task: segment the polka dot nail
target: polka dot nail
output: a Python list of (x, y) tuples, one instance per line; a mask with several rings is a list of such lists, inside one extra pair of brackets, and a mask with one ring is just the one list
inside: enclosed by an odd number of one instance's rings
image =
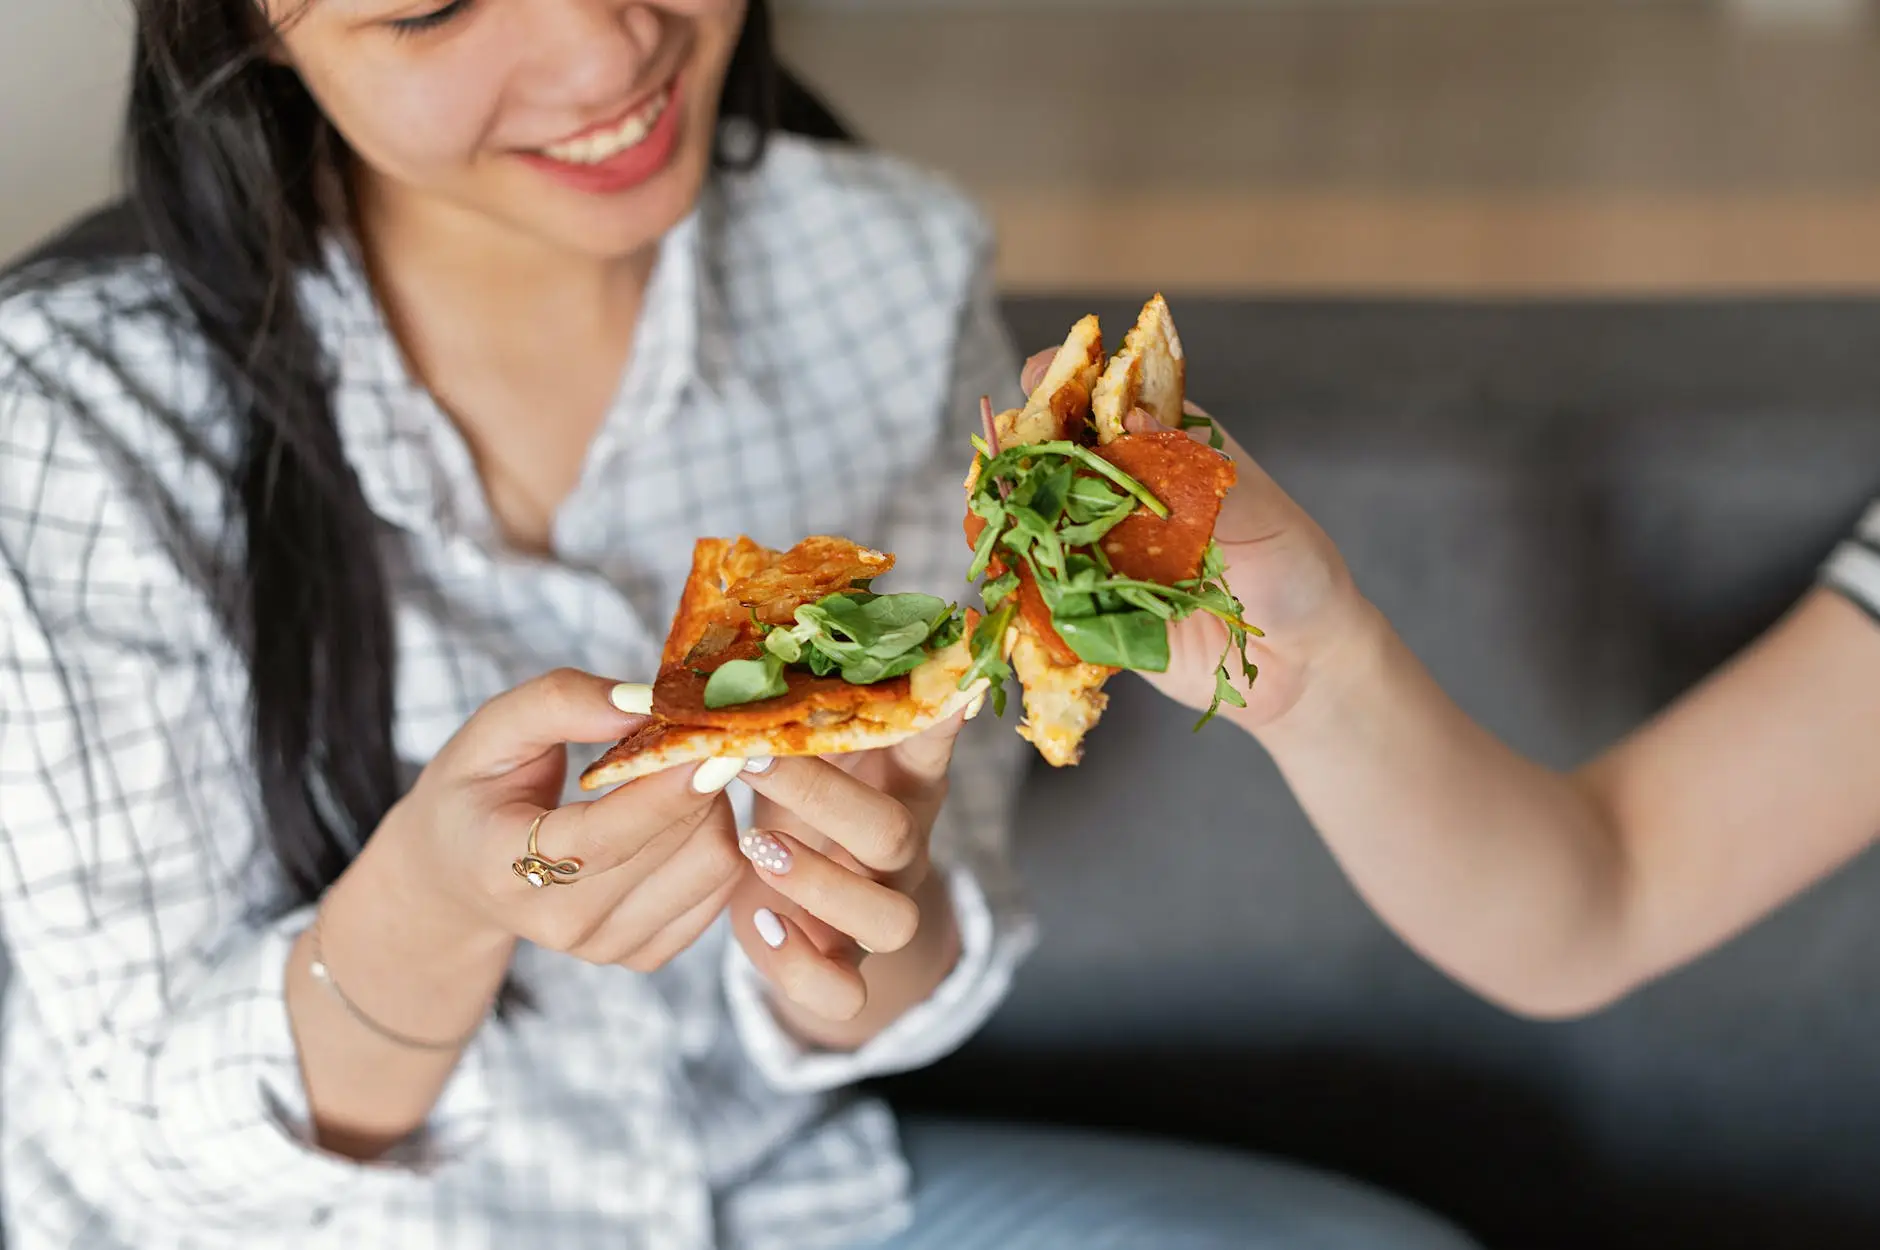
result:
[(773, 875), (781, 875), (788, 872), (792, 864), (791, 853), (777, 837), (767, 832), (752, 830), (740, 835), (739, 846), (741, 852), (756, 866)]

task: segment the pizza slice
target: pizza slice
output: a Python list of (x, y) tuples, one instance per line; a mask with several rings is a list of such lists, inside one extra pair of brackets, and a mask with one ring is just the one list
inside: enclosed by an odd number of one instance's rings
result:
[(1116, 354), (1106, 359), (1097, 317), (1079, 320), (1022, 408), (997, 415), (982, 401), (983, 436), (967, 484), (966, 534), (975, 551), (971, 577), (979, 579), (991, 636), (1011, 624), (1010, 665), (1023, 689), (1024, 716), (1018, 730), (1055, 767), (1078, 763), (1084, 738), (1107, 706), (1104, 684), (1119, 670), (1165, 671), (1169, 663), (1168, 624), (1204, 610), (1227, 623), (1230, 642), (1217, 674), (1216, 697), (1202, 724), (1225, 702), (1245, 705), (1229, 676), (1235, 652), (1245, 681), (1257, 673), (1245, 646), (1258, 631), (1243, 620), (1243, 609), (1221, 579), (1223, 560), (1212, 534), (1224, 497), (1237, 478), (1233, 461), (1221, 452), (1218, 433), (1205, 446), (1182, 431), (1205, 420), (1185, 413), (1185, 356), (1167, 304), (1158, 294), (1144, 308)]
[(616, 744), (581, 775), (584, 790), (600, 789), (687, 763), (718, 757), (831, 755), (891, 746), (946, 720), (986, 691), (990, 683), (973, 653), (993, 665), (1004, 648), (976, 637), (979, 615), (925, 594), (876, 595), (869, 585), (893, 567), (893, 556), (838, 538), (819, 535), (780, 553), (746, 539), (701, 539), (662, 653), (650, 722)]

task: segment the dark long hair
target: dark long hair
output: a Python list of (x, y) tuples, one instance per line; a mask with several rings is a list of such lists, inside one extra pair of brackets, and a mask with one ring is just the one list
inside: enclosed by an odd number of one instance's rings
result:
[[(342, 144), (294, 72), (270, 59), (255, 0), (137, 0), (138, 29), (126, 133), (129, 196), (145, 248), (161, 257), (210, 352), (216, 383), (243, 437), (230, 491), (240, 512), (230, 520), (243, 544), (231, 570), (243, 587), (231, 627), (245, 648), (252, 679), (252, 739), (268, 845), (278, 860), (292, 905), (316, 899), (333, 883), (400, 794), (393, 736), (395, 644), (386, 574), (376, 556), (377, 526), (339, 438), (332, 406), (330, 363), (296, 299), (295, 275), (321, 264), (321, 237), (331, 226), (333, 176)], [(776, 65), (765, 0), (753, 0), (723, 91), (723, 116), (744, 119), (745, 143), (717, 154), (719, 168), (753, 165), (779, 125), (828, 138), (842, 138), (841, 125)]]

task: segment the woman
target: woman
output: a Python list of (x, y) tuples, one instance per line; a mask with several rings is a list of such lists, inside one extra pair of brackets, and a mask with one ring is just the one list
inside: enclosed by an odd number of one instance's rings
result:
[[(746, 533), (776, 545), (831, 531), (894, 549), (912, 586), (959, 577), (957, 443), (1013, 366), (992, 302), (985, 231), (969, 206), (935, 182), (857, 149), (773, 134), (778, 90), (762, 5), (720, 0), (144, 0), (128, 131), (142, 244), (124, 255), (35, 265), (0, 290), (0, 912), (15, 970), (5, 1027), (4, 1207), (12, 1247), (300, 1246), (822, 1247), (896, 1235), (951, 1249), (1091, 1242), (1093, 1218), (1118, 1245), (1237, 1244), (1299, 1230), (1326, 1245), (1454, 1246), (1437, 1225), (1345, 1186), (1200, 1154), (936, 1126), (910, 1132), (914, 1185), (887, 1112), (841, 1087), (944, 1054), (989, 1015), (1033, 937), (1003, 864), (1017, 740), (944, 728), (895, 750), (843, 760), (716, 760), (575, 803), (568, 768), (641, 722), (649, 690), (594, 674), (648, 675), (697, 536)], [(525, 851), (575, 862), (569, 883), (526, 872)]]
[[(1265, 747), (1356, 888), (1408, 944), (1468, 988), (1514, 1012), (1547, 1019), (1588, 1013), (1721, 943), (1873, 844), (1880, 825), (1880, 504), (1823, 568), (1820, 583), (1765, 637), (1660, 715), (1574, 774), (1557, 774), (1517, 755), (1475, 724), (1448, 699), (1354, 582), (1329, 537), (1237, 446), (1230, 446), (1240, 473), (1218, 522), (1229, 582), (1266, 635), (1246, 707), (1228, 715)], [(1212, 700), (1214, 664), (1225, 640), (1211, 618), (1196, 617), (1175, 632), (1170, 671), (1150, 679), (1169, 696), (1198, 709)], [(1040, 376), (1050, 352), (1028, 362), (1026, 381)]]

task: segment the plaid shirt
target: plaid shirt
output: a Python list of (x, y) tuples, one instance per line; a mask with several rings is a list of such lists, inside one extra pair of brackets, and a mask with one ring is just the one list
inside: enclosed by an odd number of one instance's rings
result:
[(1822, 579), (1880, 622), (1880, 502), (1876, 502), (1867, 509), (1853, 534), (1837, 546), (1823, 566)]
[[(908, 1177), (886, 1109), (838, 1092), (859, 1078), (923, 1065), (960, 1044), (993, 1010), (1034, 937), (1005, 866), (1004, 839), (1022, 744), (990, 716), (963, 735), (934, 853), (950, 877), (966, 953), (936, 993), (855, 1054), (805, 1053), (779, 1029), (724, 922), (657, 975), (594, 966), (524, 945), (515, 963), (537, 1009), (481, 1031), (424, 1129), (385, 1161), (364, 1166), (312, 1149), (282, 986), (287, 950), (311, 912), (268, 920), (279, 878), (260, 848), (243, 663), (222, 627), (210, 557), (225, 541), (227, 466), (239, 445), (163, 269), (147, 256), (0, 288), (0, 909), (14, 970), (4, 1025), (3, 1195), (10, 1248), (348, 1247), (765, 1248), (801, 1250), (884, 1234), (904, 1221)], [(1017, 371), (991, 292), (988, 232), (971, 208), (944, 186), (875, 154), (780, 137), (758, 172), (716, 179), (692, 217), (663, 243), (631, 367), (555, 526), (553, 560), (505, 548), (461, 435), (410, 375), (350, 252), (338, 243), (300, 292), (336, 368), (335, 419), (380, 527), (398, 634), (395, 740), (412, 775), (485, 699), (558, 664), (649, 680), (697, 536), (745, 534), (779, 547), (811, 533), (838, 533), (897, 552), (900, 587), (964, 592), (961, 480), (980, 393), (1011, 401)]]

